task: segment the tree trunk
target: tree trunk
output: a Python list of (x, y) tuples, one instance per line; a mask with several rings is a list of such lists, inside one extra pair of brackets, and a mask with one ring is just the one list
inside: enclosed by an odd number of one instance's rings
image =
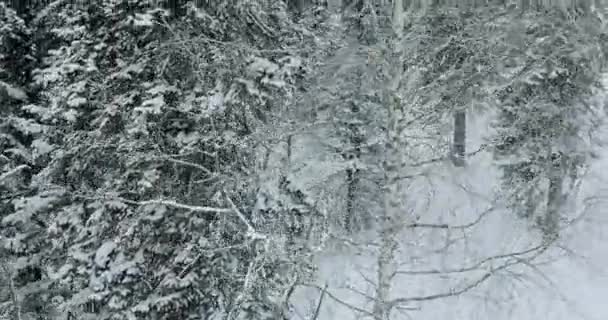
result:
[(404, 26), (403, 13), (404, 13), (403, 0), (393, 0), (393, 6), (392, 19), (393, 19), (392, 23), (394, 31), (399, 34), (403, 31)]
[(466, 139), (466, 111), (462, 110), (458, 111), (454, 114), (454, 131), (453, 142), (452, 159), (455, 166), (462, 167), (465, 165)]
[(350, 11), (359, 12), (363, 9), (364, 0), (343, 0), (342, 3), (342, 11)]
[(293, 11), (299, 14), (302, 14), (305, 10), (310, 1), (308, 0), (288, 0), (288, 8)]
[(591, 11), (591, 1), (589, 0), (580, 0), (577, 2), (577, 6), (580, 11), (585, 15), (588, 15)]
[(559, 236), (559, 209), (561, 201), (562, 193), (562, 186), (563, 178), (555, 176), (557, 177), (551, 177), (550, 182), (548, 196), (547, 212), (544, 223), (543, 227), (543, 231), (546, 238), (553, 239)]
[(562, 169), (563, 155), (553, 157), (549, 175), (549, 184), (547, 202), (547, 212), (542, 226), (544, 234), (547, 239), (553, 239), (559, 236), (559, 210), (562, 204), (563, 182), (564, 179), (562, 173)]
[(356, 222), (355, 224), (356, 209), (355, 211), (356, 193), (357, 186), (359, 173), (357, 169), (351, 168), (347, 170), (347, 202), (346, 207), (345, 228), (348, 233), (353, 233)]
[[(346, 171), (347, 175), (347, 195), (345, 228), (349, 233), (355, 231), (357, 227), (356, 225), (358, 214), (356, 209), (357, 191), (360, 180), (360, 170), (356, 168), (356, 164), (361, 156), (361, 144), (363, 139), (355, 126), (351, 126), (350, 131), (350, 144), (355, 150), (347, 155), (348, 159), (355, 162), (353, 167), (351, 167)], [(354, 112), (358, 111), (355, 105), (351, 110)]]
[(392, 92), (388, 92), (385, 96), (389, 111), (386, 131), (385, 154), (385, 158), (383, 162), (384, 181), (383, 194), (383, 210), (380, 219), (380, 250), (377, 262), (377, 285), (375, 295), (375, 302), (373, 308), (374, 320), (389, 320), (390, 314), (392, 308), (389, 303), (392, 279), (396, 269), (395, 252), (397, 248), (397, 242), (396, 238), (399, 230), (395, 225), (400, 219), (398, 219), (399, 203), (398, 199), (399, 195), (399, 190), (397, 178), (399, 165), (398, 148), (397, 123), (397, 116), (395, 108), (398, 103), (398, 101)]
[[(383, 100), (388, 112), (386, 124), (384, 148), (384, 157), (382, 165), (383, 173), (383, 207), (379, 220), (380, 240), (379, 255), (377, 261), (377, 268), (375, 300), (373, 308), (373, 313), (375, 320), (389, 320), (391, 311), (393, 307), (390, 298), (392, 283), (397, 267), (397, 263), (395, 254), (398, 247), (397, 237), (403, 228), (401, 227), (409, 218), (402, 214), (401, 206), (402, 199), (399, 173), (403, 164), (401, 160), (401, 149), (403, 145), (399, 132), (401, 123), (404, 113), (403, 107), (400, 99), (396, 92), (399, 86), (402, 71), (398, 68), (389, 72), (391, 77), (385, 86), (383, 94)], [(391, 43), (391, 51), (388, 65), (394, 65), (401, 60), (398, 44), (402, 33), (398, 32), (396, 41)]]
[(186, 1), (182, 0), (169, 0), (166, 2), (166, 6), (169, 11), (172, 18), (178, 18), (184, 15), (185, 15), (185, 8), (184, 6)]
[[(383, 192), (383, 208), (380, 218), (380, 242), (379, 255), (377, 261), (377, 268), (375, 300), (373, 307), (373, 315), (376, 320), (389, 320), (392, 307), (390, 301), (391, 284), (396, 269), (395, 252), (398, 245), (396, 237), (400, 229), (396, 224), (407, 218), (398, 216), (400, 209), (398, 171), (401, 166), (399, 154), (399, 120), (403, 113), (400, 99), (396, 94), (401, 76), (401, 68), (394, 68), (388, 71), (389, 77), (383, 91), (383, 102), (387, 109), (385, 145), (383, 164), (384, 181)], [(400, 4), (393, 4), (393, 29), (395, 33), (395, 39), (391, 39), (391, 46), (388, 61), (388, 66), (398, 65), (401, 60), (398, 44), (403, 32), (402, 23), (399, 18), (403, 8)]]
[(11, 5), (12, 9), (16, 11), (17, 14), (21, 16), (22, 15), (25, 13), (27, 6), (27, 0), (11, 0)]
[[(394, 228), (393, 221), (390, 216), (390, 209), (389, 213), (385, 213), (382, 223), (381, 240), (381, 244), (379, 256), (377, 262), (377, 285), (375, 295), (375, 301), (373, 309), (374, 320), (390, 320), (390, 313), (392, 308), (389, 303), (391, 287), (391, 284), (396, 267), (395, 266), (395, 252), (397, 245), (394, 232), (390, 228)], [(390, 195), (386, 195), (385, 197), (390, 197)]]

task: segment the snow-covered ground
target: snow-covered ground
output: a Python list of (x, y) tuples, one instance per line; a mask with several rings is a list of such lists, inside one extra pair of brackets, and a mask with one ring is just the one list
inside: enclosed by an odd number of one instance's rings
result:
[[(605, 301), (608, 293), (608, 239), (603, 230), (608, 224), (608, 217), (604, 213), (608, 200), (608, 148), (603, 148), (598, 160), (592, 164), (582, 183), (575, 202), (566, 214), (570, 218), (581, 217), (563, 232), (562, 249), (549, 252), (546, 258), (539, 258), (534, 265), (523, 265), (512, 268), (512, 273), (499, 272), (471, 290), (450, 297), (412, 303), (407, 306), (418, 309), (393, 312), (393, 319), (450, 320), (502, 319), (535, 320), (575, 320), (579, 319), (600, 320), (608, 319), (608, 305)], [(414, 231), (403, 241), (398, 256), (403, 270), (446, 270), (470, 266), (489, 257), (522, 250), (538, 245), (540, 238), (527, 223), (493, 201), (498, 183), (498, 173), (489, 154), (481, 152), (470, 159), (467, 167), (463, 169), (454, 168), (447, 164), (439, 164), (429, 176), (408, 190), (408, 194), (417, 196), (412, 204), (421, 215), (420, 221), (426, 223), (447, 223), (461, 225), (474, 221), (484, 212), (490, 212), (473, 227), (464, 230), (423, 229)], [(353, 249), (325, 253), (317, 257), (318, 285), (322, 287), (327, 284), (328, 292), (340, 300), (362, 309), (371, 310), (372, 301), (364, 296), (373, 294), (373, 287), (365, 278), (374, 280), (375, 257), (372, 250)], [(475, 281), (504, 260), (496, 259), (476, 271), (460, 273), (421, 275), (400, 275), (395, 278), (392, 296), (397, 297), (419, 297), (456, 291)], [(361, 319), (349, 308), (326, 295), (317, 320), (338, 320)], [(294, 295), (294, 301), (300, 315), (293, 319), (305, 318), (314, 309), (320, 294), (318, 288), (300, 288)], [(487, 118), (468, 120), (468, 150), (475, 150), (489, 131)], [(356, 240), (363, 243), (374, 236), (361, 235)], [(443, 250), (450, 240), (460, 239)]]

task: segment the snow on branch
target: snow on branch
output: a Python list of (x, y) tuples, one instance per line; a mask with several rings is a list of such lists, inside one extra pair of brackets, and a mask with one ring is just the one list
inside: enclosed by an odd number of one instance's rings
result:
[[(266, 236), (257, 232), (253, 226), (246, 217), (236, 206), (232, 200), (226, 195), (226, 198), (231, 207), (229, 208), (191, 205), (178, 202), (174, 200), (162, 199), (157, 199), (140, 201), (130, 200), (120, 197), (94, 197), (78, 196), (78, 197), (91, 200), (115, 200), (127, 204), (139, 206), (154, 205), (162, 205), (175, 208), (182, 209), (192, 212), (213, 213), (235, 213), (239, 219), (246, 225), (248, 236), (255, 240), (256, 239), (266, 239)], [(226, 194), (225, 190), (223, 194)]]
[(129, 200), (122, 198), (115, 199), (125, 202), (124, 203), (141, 206), (156, 204), (157, 205), (164, 205), (170, 207), (176, 208), (183, 209), (193, 212), (214, 213), (230, 213), (234, 211), (232, 209), (204, 206), (198, 206), (185, 204), (177, 202), (173, 200), (167, 200), (163, 199), (140, 201), (135, 201)]
[(32, 169), (27, 165), (20, 165), (0, 175), (0, 182), (7, 180), (13, 177), (22, 173), (22, 172)]
[(1, 90), (5, 92), (7, 96), (15, 100), (23, 101), (27, 100), (27, 95), (23, 89), (15, 87), (3, 81), (0, 81), (0, 86)]
[(253, 226), (240, 210), (239, 210), (231, 199), (227, 194), (225, 190), (224, 189), (224, 193), (226, 197), (226, 198), (232, 209), (237, 215), (242, 222), (247, 226), (248, 231), (248, 235), (254, 239), (264, 239), (267, 237), (266, 236), (257, 232)]

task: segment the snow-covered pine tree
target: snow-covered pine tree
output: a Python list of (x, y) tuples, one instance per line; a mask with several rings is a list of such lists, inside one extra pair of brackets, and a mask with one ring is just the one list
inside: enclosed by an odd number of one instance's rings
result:
[(519, 215), (536, 219), (545, 236), (552, 239), (558, 235), (560, 216), (559, 209), (566, 199), (567, 180), (577, 179), (578, 170), (587, 163), (592, 147), (582, 133), (592, 133), (597, 121), (597, 106), (590, 104), (590, 99), (601, 87), (600, 83), (604, 56), (602, 52), (600, 37), (602, 33), (596, 22), (589, 18), (574, 22), (565, 21), (561, 12), (553, 10), (548, 13), (530, 12), (515, 24), (505, 39), (511, 57), (502, 61), (502, 66), (507, 75), (508, 85), (499, 94), (499, 119), (496, 124), (497, 132), (494, 152), (503, 169), (504, 195)]
[[(52, 297), (61, 312), (106, 319), (131, 317), (171, 319), (228, 315), (232, 318), (275, 319), (288, 313), (285, 294), (293, 284), (293, 274), (300, 265), (289, 263), (291, 258), (271, 243), (274, 239), (259, 237), (263, 227), (252, 222), (249, 210), (256, 197), (250, 170), (252, 145), (258, 142), (255, 134), (274, 102), (289, 96), (290, 87), (299, 66), (297, 57), (289, 54), (288, 48), (277, 48), (272, 45), (290, 42), (293, 32), (284, 5), (266, 1), (206, 2), (199, 8), (189, 5), (189, 14), (169, 20), (166, 11), (149, 7), (144, 1), (105, 1), (84, 5), (61, 0), (50, 3), (32, 22), (44, 36), (38, 36), (47, 54), (35, 73), (35, 80), (42, 90), (40, 104), (27, 107), (42, 120), (57, 127), (51, 132), (60, 138), (49, 165), (35, 177), (37, 187), (47, 191), (19, 201), (19, 212), (4, 221), (7, 226), (21, 216), (48, 215), (39, 237), (19, 237), (29, 247), (42, 238), (45, 255), (37, 255), (46, 272), (42, 276), (48, 283), (47, 303)], [(41, 200), (36, 196), (45, 197), (44, 207), (31, 208)]]
[(10, 306), (9, 311), (4, 308), (0, 317), (5, 316), (12, 318), (25, 317), (39, 311), (47, 311), (41, 303), (38, 294), (46, 288), (41, 276), (41, 254), (44, 249), (44, 235), (45, 221), (39, 214), (43, 215), (59, 199), (57, 193), (38, 190), (32, 183), (32, 176), (42, 170), (48, 160), (48, 154), (52, 148), (51, 143), (50, 127), (39, 122), (35, 112), (31, 112), (29, 104), (35, 96), (35, 89), (31, 84), (31, 73), (35, 60), (36, 50), (33, 40), (34, 32), (18, 14), (3, 2), (0, 5), (0, 101), (2, 106), (0, 110), (0, 253), (3, 271), (7, 274), (2, 280), (2, 291), (10, 290), (10, 301), (5, 301), (6, 296), (2, 292), (2, 306)]
[(0, 3), (0, 102), (3, 106), (0, 110), (0, 170), (2, 176), (0, 188), (3, 199), (13, 192), (17, 192), (19, 188), (25, 188), (28, 181), (16, 181), (22, 178), (25, 171), (31, 171), (32, 162), (28, 154), (33, 134), (39, 133), (40, 129), (28, 117), (21, 108), (28, 100), (27, 88), (30, 70), (32, 65), (31, 56), (32, 51), (31, 32), (22, 19), (18, 17), (15, 11), (7, 7), (4, 3)]

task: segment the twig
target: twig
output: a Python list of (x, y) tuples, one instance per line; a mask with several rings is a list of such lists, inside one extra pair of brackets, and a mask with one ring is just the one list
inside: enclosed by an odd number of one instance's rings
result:
[(355, 247), (367, 246), (368, 247), (379, 247), (380, 245), (371, 241), (368, 241), (364, 243), (357, 242), (347, 238), (334, 235), (335, 234), (331, 234), (330, 233), (329, 238), (351, 245)]
[(318, 302), (316, 307), (312, 318), (310, 319), (313, 320), (317, 320), (320, 313), (320, 310), (322, 305), (323, 299), (327, 291), (328, 286), (327, 282), (322, 290), (321, 295)]
[(442, 223), (444, 224), (422, 223), (414, 223), (404, 226), (410, 228), (421, 228), (444, 229), (453, 229), (457, 230), (462, 229), (467, 229), (472, 227), (476, 225), (486, 216), (494, 210), (494, 207), (488, 209), (483, 212), (472, 222), (461, 225), (457, 225), (451, 226), (450, 224)]
[(258, 233), (253, 226), (239, 209), (238, 209), (225, 190), (224, 189), (224, 193), (226, 198), (232, 209), (237, 215), (242, 222), (247, 226), (248, 232), (248, 233), (252, 238), (257, 239), (264, 239), (267, 237), (266, 236)]
[(241, 304), (245, 298), (245, 294), (247, 294), (250, 289), (250, 283), (252, 282), (252, 278), (255, 270), (255, 266), (256, 260), (250, 262), (244, 281), (242, 290), (240, 292), (235, 301), (235, 305), (229, 312), (226, 319), (234, 319), (233, 314), (239, 309)]
[(497, 260), (508, 258), (516, 258), (523, 255), (538, 251), (545, 248), (545, 244), (543, 244), (538, 246), (521, 251), (507, 254), (497, 255), (485, 258), (478, 262), (470, 266), (466, 267), (443, 270), (436, 269), (424, 270), (401, 271), (399, 270), (395, 271), (395, 275), (399, 274), (404, 275), (425, 275), (440, 274), (461, 273), (479, 270), (480, 267), (485, 264), (492, 261)]
[(185, 267), (183, 269), (177, 276), (177, 278), (182, 278), (193, 268), (196, 263), (198, 263), (203, 256), (204, 254), (213, 253), (219, 252), (241, 247), (246, 246), (246, 244), (236, 244), (238, 245), (233, 245), (225, 247), (215, 249), (211, 250), (204, 250), (197, 255), (192, 262)]
[(344, 288), (365, 298), (370, 301), (376, 302), (379, 300), (377, 298), (373, 296), (353, 287), (354, 286), (347, 286)]
[(161, 156), (157, 157), (151, 158), (154, 159), (162, 160), (182, 165), (191, 167), (196, 168), (208, 174), (212, 174), (212, 171), (205, 167), (199, 164), (183, 160), (177, 159), (172, 158), (168, 156)]
[(559, 288), (554, 282), (553, 280), (540, 270), (537, 266), (532, 264), (527, 261), (522, 261), (523, 264), (531, 269), (536, 273), (544, 280), (545, 280), (550, 287), (554, 290), (562, 302), (568, 303), (569, 304), (574, 305), (574, 312), (578, 313), (578, 315), (585, 319), (590, 319), (590, 317), (584, 312), (579, 309), (574, 302), (569, 299)]
[(376, 316), (372, 313), (364, 309), (357, 307), (350, 303), (344, 301), (340, 299), (324, 288), (321, 287), (313, 284), (309, 284), (301, 283), (298, 285), (314, 288), (324, 292), (327, 296), (339, 304), (370, 317), (374, 317)]
[(360, 277), (366, 282), (373, 287), (376, 286), (376, 283), (373, 281), (362, 272), (362, 271), (358, 269), (356, 270)]
[[(511, 266), (516, 265), (523, 264), (527, 266), (533, 266), (530, 262), (542, 254), (548, 249), (550, 244), (554, 243), (554, 239), (553, 241), (546, 242), (536, 247), (518, 253), (502, 255), (504, 257), (511, 257), (513, 261), (507, 262), (497, 268), (493, 268), (482, 276), (472, 283), (460, 289), (456, 290), (453, 289), (447, 292), (424, 296), (401, 298), (396, 299), (391, 302), (392, 307), (399, 303), (414, 302), (427, 301), (456, 296), (467, 292), (486, 281), (497, 272), (500, 271), (505, 270)], [(526, 259), (518, 257), (520, 255), (527, 252), (533, 252), (536, 251), (534, 255)]]
[[(445, 161), (449, 160), (451, 158), (448, 156), (443, 156), (441, 157), (433, 158), (408, 165), (408, 166), (412, 167), (416, 167), (425, 165), (438, 162)], [(473, 156), (479, 153), (489, 147), (485, 144), (478, 149), (474, 151), (465, 154), (465, 157), (468, 157)]]
[(519, 261), (514, 261), (503, 264), (501, 267), (493, 268), (475, 281), (466, 286), (459, 289), (452, 289), (446, 292), (431, 295), (399, 298), (392, 300), (389, 305), (392, 307), (396, 307), (399, 304), (403, 303), (416, 302), (427, 301), (445, 298), (460, 295), (478, 286), (489, 279), (493, 275), (497, 272), (505, 269), (511, 266), (516, 265), (520, 263)]
[(14, 280), (13, 276), (14, 277), (13, 273), (11, 269), (8, 265), (8, 262), (3, 262), (2, 268), (5, 272), (7, 276), (7, 279), (9, 283), (9, 289), (16, 318), (16, 320), (22, 320), (21, 311), (21, 303), (19, 300), (19, 296), (15, 287)]
[(280, 306), (279, 311), (278, 309), (277, 319), (288, 319), (289, 310), (290, 305), (289, 301), (291, 297), (292, 296), (299, 279), (299, 276), (296, 272), (295, 276), (289, 285), (289, 286), (284, 292), (282, 297), (282, 301), (280, 302)]

